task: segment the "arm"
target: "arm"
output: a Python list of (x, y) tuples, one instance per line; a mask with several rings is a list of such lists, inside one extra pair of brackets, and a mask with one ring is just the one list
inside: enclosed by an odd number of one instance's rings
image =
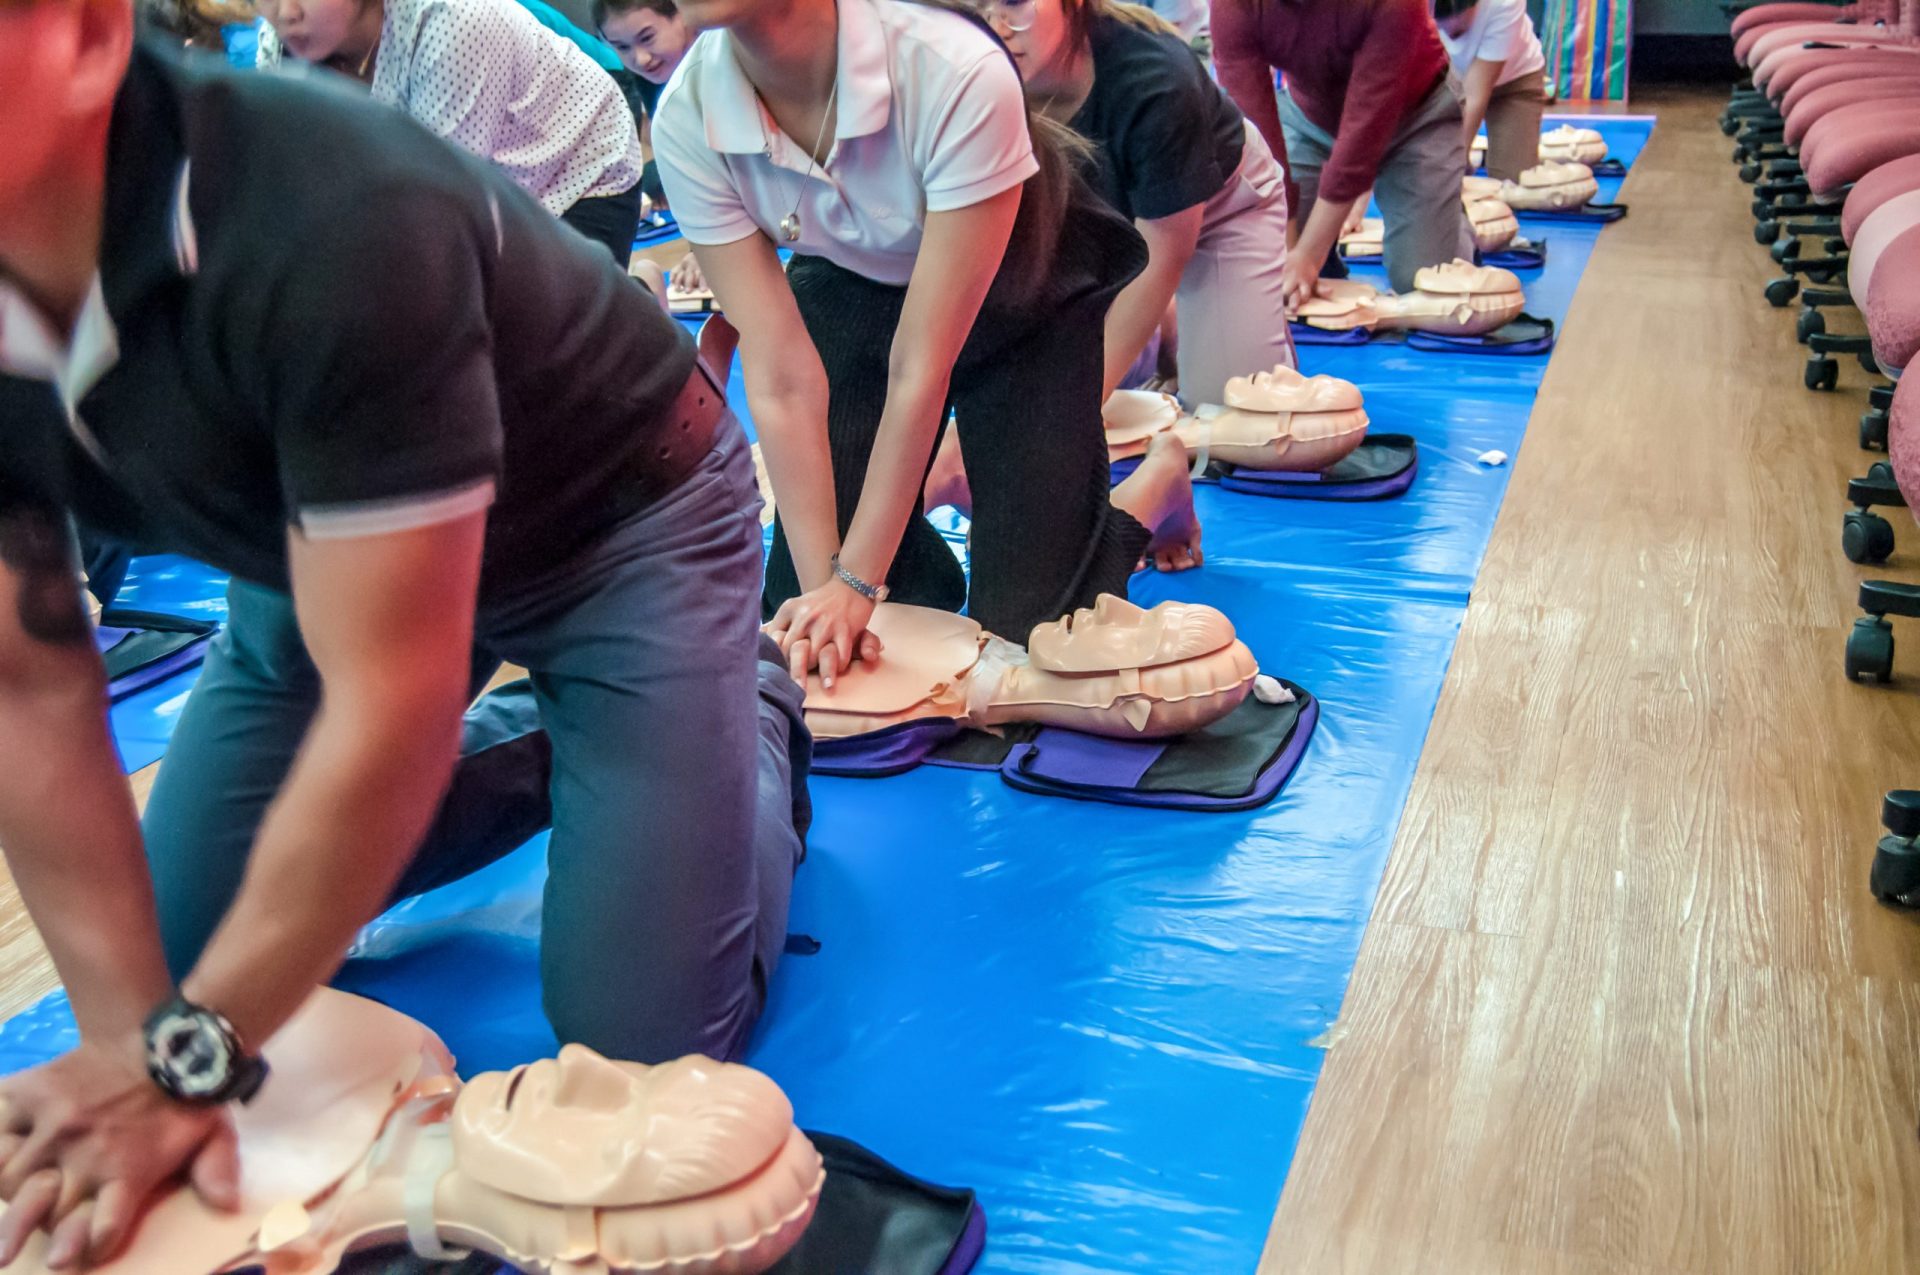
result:
[(803, 591), (814, 590), (830, 579), (829, 560), (839, 549), (837, 510), (827, 437), (828, 384), (823, 366), (805, 326), (772, 243), (757, 230), (748, 237), (731, 243), (698, 245), (699, 267), (718, 303), (739, 332), (743, 375), (750, 410)]
[(1464, 80), (1462, 105), (1463, 123), (1463, 143), (1469, 151), (1484, 119), (1493, 94), (1506, 63), (1505, 59), (1493, 60), (1481, 58), (1473, 62)]
[(1279, 118), (1273, 66), (1266, 57), (1261, 42), (1257, 6), (1249, 0), (1212, 0), (1210, 17), (1215, 71), (1219, 82), (1248, 120), (1252, 122), (1268, 145), (1285, 177), (1289, 208), (1297, 208), (1300, 200), (1287, 158), (1284, 134)]
[(1167, 217), (1135, 220), (1149, 248), (1148, 266), (1116, 298), (1108, 312), (1105, 330), (1105, 375), (1102, 394), (1103, 403), (1147, 345), (1164, 316), (1196, 247), (1206, 206), (1198, 205)]
[(182, 989), (187, 997), (224, 1013), (256, 1049), (336, 970), (357, 930), (379, 912), (433, 817), (457, 756), (461, 717), (466, 703), (485, 513), (418, 529), (354, 539), (311, 540), (293, 532), (289, 552), (294, 598), (303, 638), (322, 679), (322, 703), (291, 772), (258, 833), (241, 891)]
[(29, 914), (49, 949), (85, 1040), (96, 1041), (138, 1067), (141, 1023), (171, 988), (160, 946), (153, 894), (133, 803), (107, 728), (105, 675), (82, 606), (64, 521), (49, 507), (20, 503), (0, 510), (0, 757), (0, 842)]

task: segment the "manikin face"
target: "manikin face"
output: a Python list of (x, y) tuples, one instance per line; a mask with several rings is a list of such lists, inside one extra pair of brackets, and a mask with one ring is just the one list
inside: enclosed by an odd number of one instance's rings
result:
[(652, 83), (665, 84), (684, 56), (694, 35), (680, 17), (664, 15), (649, 9), (642, 8), (610, 14), (601, 28), (601, 33), (627, 69)]
[(287, 52), (304, 61), (321, 62), (337, 53), (363, 10), (362, 0), (260, 0), (256, 9), (275, 30)]
[(981, 11), (997, 34), (1005, 41), (1029, 87), (1043, 91), (1047, 88), (1050, 74), (1064, 62), (1063, 54), (1071, 36), (1065, 5), (1069, 0), (982, 0)]
[(609, 1060), (584, 1047), (568, 1045), (554, 1058), (511, 1071), (476, 1076), (461, 1096), (455, 1114), (455, 1139), (463, 1172), (496, 1190), (553, 1204), (631, 1207), (690, 1197), (736, 1182), (777, 1152), (791, 1125), (792, 1108), (777, 1086), (756, 1071), (695, 1056), (654, 1067)]
[(1234, 640), (1233, 626), (1220, 611), (1201, 605), (1166, 602), (1148, 610), (1111, 594), (1102, 594), (1093, 608), (1084, 608), (1061, 620), (1038, 626), (1030, 633), (1029, 648), (1035, 666), (1058, 672), (1106, 672), (1151, 666), (1197, 657), (1219, 650)]

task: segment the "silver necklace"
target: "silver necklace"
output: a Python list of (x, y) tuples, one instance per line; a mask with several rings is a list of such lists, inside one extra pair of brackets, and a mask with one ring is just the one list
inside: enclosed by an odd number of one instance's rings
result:
[(836, 74), (816, 140), (816, 145), (810, 157), (809, 168), (802, 182), (792, 210), (780, 223), (780, 228), (787, 243), (796, 243), (800, 238), (802, 226), (798, 213), (799, 208), (804, 199), (806, 184), (819, 166), (824, 143), (834, 123), (833, 109), (837, 98), (838, 78)]

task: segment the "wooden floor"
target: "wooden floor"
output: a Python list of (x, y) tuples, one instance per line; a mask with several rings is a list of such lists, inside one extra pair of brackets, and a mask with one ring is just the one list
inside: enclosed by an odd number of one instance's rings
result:
[[(1697, 93), (1635, 103), (1661, 120), (1624, 193), (1633, 214), (1602, 236), (1554, 355), (1480, 580), (1261, 1269), (1265, 1272), (1812, 1275), (1920, 1271), (1920, 1144), (1915, 1133), (1920, 1064), (1920, 927), (1874, 904), (1866, 886), (1881, 789), (1920, 784), (1920, 627), (1903, 630), (1905, 680), (1885, 690), (1848, 684), (1840, 657), (1862, 574), (1839, 551), (1844, 479), (1866, 468), (1854, 435), (1868, 377), (1850, 363), (1836, 395), (1805, 392), (1790, 317), (1759, 300), (1769, 270), (1714, 118), (1725, 97)], [(1897, 514), (1901, 551), (1873, 576), (1920, 580), (1920, 530)]]

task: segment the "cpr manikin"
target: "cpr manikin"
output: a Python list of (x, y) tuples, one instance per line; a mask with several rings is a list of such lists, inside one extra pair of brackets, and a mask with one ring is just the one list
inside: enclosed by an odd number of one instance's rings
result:
[(1507, 248), (1519, 232), (1518, 222), (1511, 207), (1500, 198), (1501, 183), (1495, 179), (1470, 176), (1463, 179), (1462, 196), (1477, 250), (1482, 253), (1498, 252)]
[[(1603, 136), (1595, 130), (1563, 125), (1541, 135), (1537, 157), (1542, 161), (1567, 161), (1587, 165), (1597, 164), (1606, 159), (1609, 147)], [(1475, 136), (1470, 151), (1470, 162), (1475, 169), (1483, 167), (1488, 143), (1484, 136)]]
[(1546, 161), (1521, 173), (1518, 181), (1504, 181), (1499, 185), (1498, 197), (1515, 211), (1559, 211), (1579, 208), (1590, 202), (1598, 193), (1598, 186), (1591, 169), (1580, 162)]
[[(369, 1001), (322, 988), (264, 1048), (274, 1072), (255, 1102), (234, 1112), (242, 1175), (240, 1209), (232, 1215), (211, 1210), (187, 1187), (163, 1197), (143, 1220), (127, 1251), (93, 1275), (205, 1275), (256, 1268), (270, 1275), (328, 1273), (351, 1248), (411, 1240), (423, 1255), (443, 1255), (450, 1245), (476, 1248), (527, 1270), (555, 1275), (613, 1275), (641, 1271), (691, 1275), (751, 1275), (779, 1260), (809, 1221), (824, 1176), (818, 1154), (794, 1128), (785, 1096), (760, 1073), (694, 1056), (656, 1068), (609, 1062), (579, 1046), (515, 1072), (482, 1074), (463, 1090), (444, 1045), (418, 1022)], [(7, 1271), (42, 1275), (47, 1237), (40, 1232)]]
[(1257, 664), (1225, 615), (1210, 607), (1168, 601), (1148, 610), (1111, 595), (1102, 595), (1094, 606), (1034, 629), (1026, 649), (985, 633), (975, 621), (952, 613), (891, 603), (878, 605), (869, 626), (883, 644), (878, 660), (857, 662), (826, 689), (816, 674), (810, 679), (805, 703), (806, 721), (818, 739), (847, 738), (926, 718), (952, 719), (980, 730), (1027, 722), (1118, 738), (1165, 738), (1196, 731), (1228, 715), (1256, 688)]
[(1415, 291), (1402, 294), (1383, 292), (1356, 280), (1322, 280), (1316, 287), (1316, 296), (1301, 305), (1296, 316), (1307, 325), (1330, 330), (1415, 330), (1474, 337), (1494, 331), (1519, 316), (1525, 304), (1519, 279), (1510, 271), (1457, 259), (1449, 264), (1424, 268), (1415, 274)]
[(1596, 130), (1564, 125), (1542, 134), (1539, 146), (1539, 158), (1543, 161), (1564, 161), (1588, 166), (1600, 163), (1607, 158), (1609, 147), (1603, 136)]
[(1204, 405), (1194, 415), (1186, 415), (1172, 396), (1149, 391), (1117, 391), (1102, 408), (1111, 462), (1143, 455), (1158, 435), (1172, 432), (1190, 457), (1221, 461), (1239, 468), (1270, 471), (1319, 472), (1345, 458), (1365, 440), (1368, 421), (1360, 391), (1352, 383), (1323, 375), (1309, 378), (1282, 364), (1272, 370), (1227, 381), (1223, 405)]

